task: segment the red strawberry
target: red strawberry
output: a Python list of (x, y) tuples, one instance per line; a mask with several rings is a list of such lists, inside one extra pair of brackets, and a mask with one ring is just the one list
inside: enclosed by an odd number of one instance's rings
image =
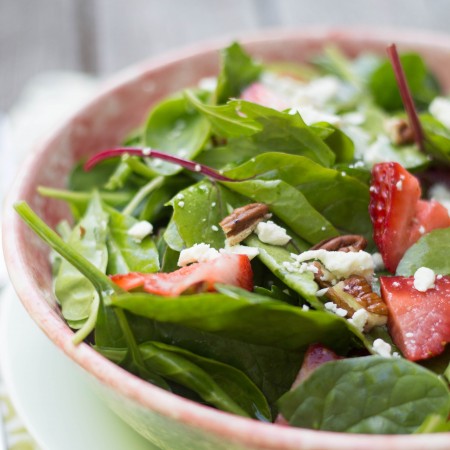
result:
[(157, 273), (153, 274), (139, 273), (120, 274), (110, 277), (114, 282), (125, 290), (140, 288), (147, 292), (164, 296), (177, 296), (187, 291), (192, 293), (196, 292), (215, 291), (215, 284), (220, 283), (237, 286), (251, 291), (253, 288), (253, 274), (250, 262), (247, 256), (234, 254), (225, 254), (207, 262), (193, 264), (170, 273)]
[(394, 162), (388, 162), (375, 165), (372, 172), (372, 182), (370, 190), (370, 198), (369, 211), (374, 228), (374, 240), (383, 258), (384, 264), (388, 270), (394, 273), (400, 260), (408, 248), (419, 239), (421, 235), (434, 229), (450, 227), (450, 218), (448, 212), (442, 205), (435, 201), (420, 200), (421, 192), (418, 180), (398, 163)]
[(420, 292), (414, 288), (414, 277), (380, 277), (381, 289), (382, 296), (389, 309), (389, 316), (388, 327), (394, 342), (406, 358), (412, 361), (423, 360), (437, 355), (443, 352), (446, 343), (450, 342), (450, 276), (445, 276), (435, 281), (435, 287), (429, 289), (425, 292)]
[(241, 99), (258, 104), (281, 111), (288, 108), (289, 106), (286, 101), (279, 96), (269, 88), (261, 83), (255, 82), (246, 88), (241, 94)]

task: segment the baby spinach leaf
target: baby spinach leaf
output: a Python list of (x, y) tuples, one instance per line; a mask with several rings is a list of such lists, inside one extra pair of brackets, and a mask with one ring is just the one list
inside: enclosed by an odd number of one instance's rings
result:
[(308, 271), (303, 273), (289, 272), (282, 263), (292, 261), (289, 251), (282, 247), (278, 246), (274, 246), (261, 242), (256, 236), (252, 235), (245, 240), (246, 244), (259, 249), (259, 253), (258, 257), (269, 269), (275, 276), (281, 280), (290, 288), (299, 294), (313, 306), (316, 310), (323, 310), (323, 304), (318, 299), (316, 295), (318, 287), (314, 280), (313, 273)]
[(112, 304), (138, 315), (162, 322), (174, 323), (250, 343), (266, 346), (274, 346), (288, 350), (301, 350), (311, 343), (320, 342), (339, 351), (347, 349), (352, 334), (347, 328), (345, 320), (329, 313), (318, 311), (303, 311), (299, 308), (258, 295), (247, 292), (239, 292), (235, 290), (225, 293), (208, 293), (167, 298), (163, 298), (145, 293), (131, 293), (112, 297)]
[(309, 203), (305, 196), (298, 190), (280, 179), (268, 180), (255, 179), (255, 180), (236, 182), (221, 182), (231, 190), (243, 195), (255, 201), (267, 204), (272, 212), (284, 222), (299, 236), (308, 242), (312, 243), (316, 243), (329, 237), (337, 236), (339, 233), (335, 227)]
[[(415, 102), (420, 107), (426, 106), (435, 97), (439, 94), (440, 90), (435, 79), (428, 70), (422, 58), (417, 53), (405, 53), (400, 56), (401, 63), (410, 89)], [(387, 111), (392, 111), (401, 110), (403, 106), (394, 74), (391, 64), (386, 58), (373, 73), (369, 81), (369, 88), (377, 104)]]
[(172, 218), (169, 222), (167, 227), (164, 233), (164, 239), (167, 244), (172, 250), (176, 252), (180, 252), (186, 246), (178, 231), (177, 226), (172, 216)]
[[(364, 235), (367, 239), (371, 239), (372, 227), (368, 212), (369, 194), (369, 187), (343, 172), (332, 169), (325, 168), (305, 157), (280, 153), (265, 153), (240, 166), (225, 172), (227, 176), (234, 178), (255, 177), (259, 180), (275, 180), (280, 179), (299, 190), (310, 204), (333, 225), (345, 233), (353, 234), (355, 233)], [(301, 203), (293, 203), (288, 210), (292, 214)], [(308, 239), (283, 218), (299, 235), (312, 242)], [(241, 183), (236, 183), (236, 190), (239, 189)], [(297, 219), (299, 221), (306, 222), (310, 219)], [(245, 183), (255, 183), (253, 180)], [(235, 186), (229, 186), (232, 190)]]
[(262, 71), (262, 65), (253, 60), (244, 50), (239, 44), (236, 42), (221, 51), (221, 70), (217, 79), (216, 98), (217, 104), (226, 103), (231, 97), (238, 97), (243, 89), (258, 79)]
[(238, 369), (223, 363), (197, 355), (181, 348), (157, 342), (147, 342), (140, 346), (141, 352), (146, 363), (154, 371), (163, 377), (187, 387), (198, 393), (205, 401), (225, 411), (232, 412), (249, 417), (254, 417), (263, 420), (270, 421), (271, 414), (267, 401), (261, 392), (249, 378)]
[(229, 203), (235, 205), (241, 201), (238, 196), (224, 187), (212, 182), (208, 180), (204, 180), (183, 190), (172, 199), (170, 203), (173, 207), (174, 211), (172, 220), (175, 225), (181, 238), (188, 248), (197, 243), (206, 243), (217, 249), (224, 247), (225, 237), (223, 232), (219, 225), (220, 221), (229, 214), (228, 207)]
[(112, 209), (108, 209), (110, 219), (109, 222), (107, 242), (108, 254), (108, 258), (107, 273), (112, 274), (135, 272), (142, 272), (144, 273), (155, 272), (159, 270), (159, 256), (153, 238), (150, 236), (145, 237), (141, 242), (138, 242), (128, 234), (129, 229), (140, 221), (130, 216), (124, 215)]
[[(68, 261), (63, 260), (54, 282), (54, 287), (56, 296), (61, 305), (62, 314), (72, 328), (80, 328), (82, 324), (88, 317), (91, 310), (91, 305), (98, 294), (93, 284)], [(108, 216), (103, 209), (98, 194), (94, 193), (84, 216), (74, 228), (68, 242), (81, 255), (103, 272), (105, 272), (108, 258), (106, 243)]]
[[(164, 100), (154, 107), (150, 114), (144, 129), (144, 145), (176, 155), (180, 157), (190, 159), (194, 158), (203, 147), (209, 138), (210, 130), (209, 122), (194, 108), (190, 104), (182, 94), (178, 94), (174, 96)], [(180, 167), (157, 160), (148, 162), (151, 168), (156, 172), (163, 175), (172, 175), (182, 170)], [(198, 93), (203, 98), (205, 98), (205, 93)]]
[(414, 433), (417, 434), (424, 434), (433, 433), (450, 432), (450, 421), (440, 415), (432, 414), (426, 418), (419, 428), (416, 429)]
[(450, 165), (450, 132), (447, 127), (446, 127), (432, 116), (428, 114), (421, 114), (420, 119), (425, 135), (425, 139), (424, 143), (425, 147), (425, 151), (435, 159), (446, 165)]
[(446, 419), (450, 411), (450, 397), (448, 388), (444, 382), (431, 372), (415, 364), (400, 358), (384, 358), (377, 356), (370, 356), (330, 362), (319, 367), (303, 382), (295, 389), (285, 394), (279, 402), (281, 412), (291, 425), (322, 430), (356, 433), (381, 434), (397, 434), (410, 433), (416, 430), (431, 413)]
[(326, 145), (335, 153), (336, 157), (336, 163), (340, 163), (349, 162), (353, 161), (354, 157), (354, 146), (353, 142), (343, 131), (331, 124), (326, 122), (314, 123), (313, 129), (327, 129), (331, 131), (329, 135), (323, 138), (322, 138)]
[(415, 271), (421, 267), (427, 267), (433, 270), (437, 274), (446, 275), (450, 275), (450, 262), (448, 256), (450, 253), (450, 228), (432, 230), (422, 237), (412, 246), (408, 249), (399, 264), (397, 268), (396, 274), (403, 276), (410, 276), (414, 275)]

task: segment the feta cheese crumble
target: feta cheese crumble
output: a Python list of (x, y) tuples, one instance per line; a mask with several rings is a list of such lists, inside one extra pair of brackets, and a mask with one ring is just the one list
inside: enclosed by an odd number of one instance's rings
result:
[(323, 249), (305, 251), (298, 255), (291, 254), (291, 256), (297, 264), (303, 262), (313, 260), (318, 260), (324, 265), (327, 270), (331, 272), (334, 277), (338, 279), (343, 279), (347, 278), (351, 275), (359, 275), (363, 276), (369, 281), (371, 281), (374, 271), (374, 263), (371, 254), (361, 250), (357, 252), (328, 251)]
[(260, 240), (264, 243), (275, 245), (283, 246), (287, 244), (292, 238), (287, 234), (285, 229), (279, 226), (270, 220), (266, 222), (261, 222), (256, 226), (255, 232)]
[(245, 255), (251, 260), (259, 254), (259, 249), (255, 247), (251, 247), (242, 245), (236, 245), (232, 246), (227, 246), (223, 249), (218, 250), (222, 254), (234, 254)]
[(374, 270), (377, 271), (383, 270), (385, 267), (382, 257), (383, 256), (379, 253), (377, 252), (373, 254), (372, 253), (372, 258), (374, 265)]
[(341, 317), (345, 317), (348, 313), (345, 309), (338, 307), (338, 305), (333, 302), (328, 302), (324, 304), (326, 310), (327, 310)]
[(445, 126), (450, 129), (450, 100), (446, 98), (442, 97), (436, 97), (429, 106), (429, 110), (432, 115)]
[(183, 249), (180, 253), (178, 261), (178, 266), (182, 267), (192, 263), (209, 261), (216, 258), (221, 254), (215, 248), (211, 248), (209, 244), (201, 243), (195, 244), (189, 248)]
[(363, 308), (356, 310), (352, 317), (348, 319), (348, 322), (355, 326), (360, 332), (363, 332), (365, 326), (369, 318), (369, 313)]
[(142, 221), (135, 223), (132, 227), (128, 229), (127, 234), (137, 242), (141, 242), (145, 237), (153, 233), (153, 226), (150, 222), (146, 221)]
[(185, 204), (185, 203), (184, 201), (180, 201), (179, 200), (178, 205), (180, 208), (184, 208)]
[(212, 230), (216, 232), (220, 230), (219, 229), (216, 225), (212, 225), (211, 228)]
[(393, 356), (392, 353), (392, 349), (390, 344), (379, 338), (373, 342), (373, 350), (378, 354), (383, 357), (387, 358), (391, 358)]
[(432, 269), (425, 267), (419, 267), (414, 274), (414, 288), (421, 292), (425, 292), (429, 289), (435, 288), (435, 279), (436, 277), (434, 272)]

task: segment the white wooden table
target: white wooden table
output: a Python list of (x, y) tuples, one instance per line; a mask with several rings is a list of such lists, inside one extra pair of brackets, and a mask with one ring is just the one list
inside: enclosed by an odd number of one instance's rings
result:
[(348, 26), (361, 25), (418, 28), (450, 33), (450, 0), (444, 0), (94, 0), (0, 0), (0, 110), (7, 110), (16, 99), (27, 80), (40, 72), (52, 70), (77, 70), (100, 75), (109, 74), (135, 61), (193, 42), (223, 35), (235, 37), (242, 33), (270, 27), (301, 27), (315, 24)]

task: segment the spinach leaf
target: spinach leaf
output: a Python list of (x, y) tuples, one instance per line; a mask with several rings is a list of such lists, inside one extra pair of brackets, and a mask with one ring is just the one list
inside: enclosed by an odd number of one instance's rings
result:
[(128, 234), (129, 229), (139, 221), (131, 216), (124, 215), (112, 209), (108, 209), (110, 219), (109, 222), (107, 242), (108, 254), (108, 258), (107, 273), (112, 274), (135, 272), (144, 272), (142, 273), (157, 272), (159, 269), (159, 256), (153, 238), (150, 236), (145, 237), (141, 242), (138, 242)]
[(222, 50), (221, 55), (221, 70), (218, 77), (216, 92), (216, 102), (219, 104), (227, 102), (230, 98), (239, 96), (244, 88), (258, 79), (262, 71), (262, 65), (254, 61), (243, 49), (237, 42)]
[(322, 302), (319, 301), (316, 295), (318, 287), (314, 280), (312, 272), (296, 273), (288, 271), (282, 263), (291, 261), (290, 252), (284, 248), (279, 246), (274, 246), (262, 243), (256, 236), (252, 235), (245, 240), (246, 244), (259, 249), (259, 253), (258, 257), (276, 277), (283, 281), (289, 288), (298, 293), (316, 309), (320, 310), (324, 309)]
[[(62, 313), (69, 325), (73, 328), (79, 329), (89, 316), (93, 301), (98, 295), (96, 288), (80, 271), (67, 261), (62, 260), (59, 270), (54, 282), (54, 287), (56, 296), (61, 305)], [(103, 209), (98, 194), (94, 192), (92, 199), (83, 218), (74, 228), (69, 239), (68, 244), (76, 250), (85, 258), (103, 272), (105, 272), (108, 258), (106, 243), (108, 216)]]
[(169, 222), (167, 227), (164, 233), (164, 239), (168, 246), (174, 251), (179, 253), (185, 247), (185, 243), (180, 235), (177, 226), (172, 216), (172, 218)]
[[(372, 225), (368, 214), (369, 188), (358, 180), (341, 171), (325, 168), (305, 157), (280, 153), (265, 153), (242, 165), (226, 172), (227, 176), (238, 179), (248, 177), (264, 180), (275, 180), (280, 179), (299, 190), (310, 204), (315, 209), (337, 228), (348, 234), (361, 234), (370, 240), (372, 232)], [(228, 186), (232, 189), (240, 189), (241, 184), (255, 184), (255, 180)], [(301, 203), (293, 203), (288, 210), (290, 214), (297, 210)], [(312, 242), (296, 229), (285, 218), (280, 216), (287, 223), (301, 236)], [(311, 219), (300, 219), (295, 219), (305, 223)], [(258, 194), (255, 187), (255, 196)], [(299, 201), (296, 197), (295, 202)]]
[[(403, 53), (400, 58), (405, 75), (414, 100), (419, 107), (423, 107), (427, 105), (439, 94), (440, 90), (435, 79), (428, 70), (422, 58), (417, 53)], [(390, 60), (385, 59), (373, 73), (369, 81), (369, 88), (377, 104), (384, 109), (388, 111), (394, 111), (403, 109), (403, 105)]]
[(416, 243), (407, 250), (397, 268), (396, 274), (403, 276), (413, 276), (416, 270), (423, 266), (430, 268), (438, 274), (445, 275), (450, 275), (450, 262), (448, 256), (450, 253), (450, 228), (434, 230), (420, 238)]
[[(164, 100), (154, 107), (150, 114), (144, 129), (144, 142), (145, 146), (161, 150), (183, 158), (193, 159), (204, 146), (209, 138), (210, 130), (209, 122), (194, 108), (190, 104), (182, 94), (178, 94), (174, 96)], [(149, 161), (148, 165), (156, 172), (163, 175), (172, 175), (183, 169), (178, 166), (157, 160), (158, 161)], [(200, 93), (201, 98), (205, 98), (205, 93)]]
[(255, 417), (261, 420), (270, 421), (271, 415), (267, 401), (261, 392), (249, 378), (239, 370), (231, 366), (196, 354), (180, 348), (156, 342), (148, 342), (140, 346), (144, 361), (154, 371), (163, 377), (189, 388), (200, 395), (206, 402), (226, 411), (249, 417)]
[(335, 227), (311, 205), (303, 194), (298, 190), (289, 184), (280, 179), (270, 180), (264, 180), (257, 179), (253, 180), (236, 182), (221, 182), (231, 190), (243, 195), (255, 201), (267, 204), (272, 212), (284, 222), (299, 236), (310, 243), (317, 243), (324, 239), (338, 235), (339, 233)]
[(416, 429), (414, 433), (417, 434), (424, 434), (433, 433), (450, 432), (450, 421), (440, 415), (432, 414), (426, 418), (419, 428)]
[(326, 312), (316, 311), (303, 311), (299, 308), (249, 292), (228, 289), (222, 293), (208, 293), (165, 298), (143, 293), (130, 293), (111, 297), (112, 304), (138, 315), (159, 321), (177, 324), (258, 345), (273, 346), (288, 350), (301, 350), (311, 343), (320, 342), (339, 351), (347, 349), (352, 335), (343, 319)]
[(446, 165), (450, 165), (450, 130), (432, 116), (428, 114), (421, 114), (420, 119), (425, 135), (425, 151), (435, 159)]
[(181, 238), (188, 248), (197, 243), (206, 243), (217, 249), (224, 247), (225, 240), (225, 236), (219, 225), (220, 221), (229, 214), (228, 208), (228, 204), (235, 205), (242, 202), (238, 196), (224, 187), (208, 180), (204, 180), (194, 185), (193, 185), (182, 191), (173, 198), (170, 203), (173, 207), (174, 211), (172, 220), (175, 225)]
[(279, 401), (281, 414), (294, 426), (333, 431), (357, 433), (382, 434), (395, 434), (410, 433), (416, 430), (431, 413), (446, 419), (450, 411), (450, 397), (448, 387), (439, 377), (418, 365), (399, 358), (384, 358), (376, 356), (369, 356), (330, 362), (319, 367), (302, 383), (295, 389), (285, 394)]
[(329, 130), (330, 134), (326, 137), (322, 138), (326, 145), (335, 153), (336, 157), (336, 163), (342, 163), (349, 162), (353, 161), (354, 157), (354, 145), (352, 140), (340, 129), (329, 123), (325, 122), (315, 123), (311, 128), (316, 129)]

